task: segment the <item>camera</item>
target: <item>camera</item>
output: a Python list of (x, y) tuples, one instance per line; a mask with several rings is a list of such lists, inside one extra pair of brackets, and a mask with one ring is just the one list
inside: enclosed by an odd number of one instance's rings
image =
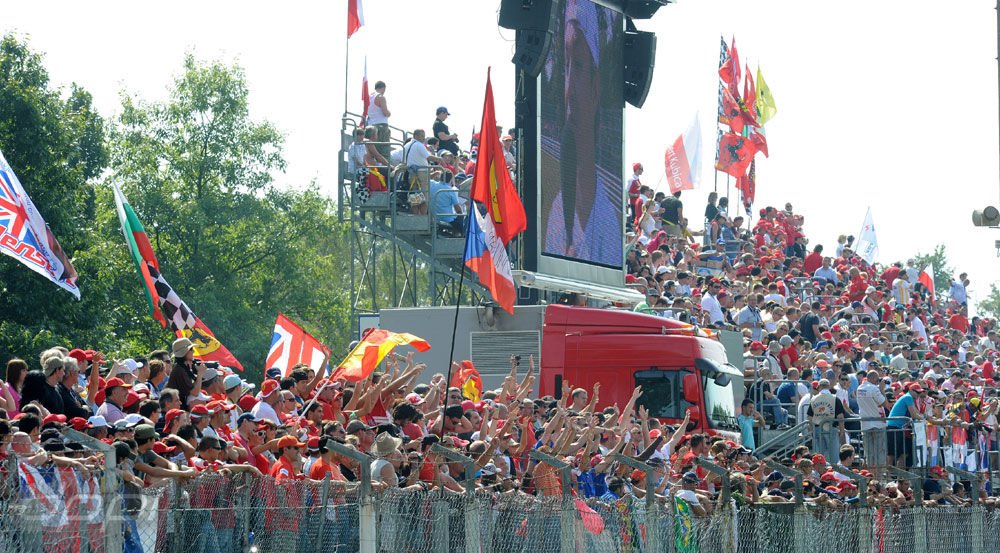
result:
[(213, 369), (217, 369), (220, 367), (220, 363), (215, 361), (203, 361), (198, 363), (208, 368)]

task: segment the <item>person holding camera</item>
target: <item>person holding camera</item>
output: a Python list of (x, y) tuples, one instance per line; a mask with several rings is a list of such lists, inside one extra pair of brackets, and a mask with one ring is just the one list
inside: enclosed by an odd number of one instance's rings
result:
[(172, 343), (173, 368), (166, 387), (178, 390), (183, 409), (188, 410), (188, 401), (190, 396), (198, 396), (201, 391), (203, 379), (206, 370), (212, 366), (218, 367), (218, 363), (205, 363), (194, 358), (194, 345), (189, 338), (179, 338)]

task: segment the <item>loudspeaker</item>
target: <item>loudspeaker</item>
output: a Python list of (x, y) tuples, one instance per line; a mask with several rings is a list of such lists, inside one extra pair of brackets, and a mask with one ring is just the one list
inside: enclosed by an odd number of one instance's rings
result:
[(561, 0), (502, 0), (498, 24), (502, 27), (516, 30), (515, 53), (512, 62), (530, 77), (537, 77), (540, 73), (547, 57), (557, 18), (558, 10), (562, 4)]
[(530, 30), (549, 31), (556, 18), (557, 10), (562, 1), (559, 0), (502, 0), (501, 4), (498, 24), (502, 27), (513, 30)]
[(626, 30), (624, 37), (624, 100), (637, 108), (641, 108), (648, 94), (652, 79), (655, 58), (656, 38), (654, 33), (634, 30)]
[(671, 0), (626, 0), (624, 7), (624, 12), (626, 16), (635, 19), (648, 19), (652, 17), (659, 8), (668, 4)]

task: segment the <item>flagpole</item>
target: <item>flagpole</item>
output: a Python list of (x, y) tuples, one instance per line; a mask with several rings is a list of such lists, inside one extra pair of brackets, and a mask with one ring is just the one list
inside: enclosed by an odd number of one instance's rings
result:
[(348, 92), (349, 62), (349, 53), (350, 35), (348, 34), (345, 40), (345, 63), (344, 65), (345, 69), (344, 92), (344, 114), (346, 115), (348, 111)]
[(454, 355), (457, 331), (457, 326), (462, 296), (463, 287), (466, 270), (464, 260), (471, 234), (471, 217), (475, 216), (473, 210), (477, 209), (473, 199), (476, 183), (474, 179), (470, 188), (468, 209), (466, 214), (465, 237), (465, 248), (463, 252), (463, 263), (461, 267), (457, 293), (450, 347), (449, 351), (447, 375), (445, 383), (446, 387), (445, 393), (442, 399), (440, 418), (441, 422), (438, 433), (438, 437), (443, 440), (444, 425), (445, 417), (444, 410), (447, 404), (448, 388), (450, 388), (452, 369), (454, 362)]

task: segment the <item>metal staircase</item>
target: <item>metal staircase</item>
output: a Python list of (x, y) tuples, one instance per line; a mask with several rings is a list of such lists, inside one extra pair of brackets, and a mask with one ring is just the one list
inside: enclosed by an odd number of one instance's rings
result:
[[(399, 210), (392, 192), (375, 192), (363, 201), (355, 192), (358, 180), (348, 169), (348, 151), (353, 141), (353, 133), (361, 118), (359, 114), (345, 113), (342, 119), (341, 144), (338, 159), (338, 217), (341, 222), (350, 224), (351, 258), (350, 287), (352, 291), (351, 314), (354, 321), (361, 315), (377, 313), (384, 308), (454, 305), (460, 300), (467, 306), (490, 300), (487, 290), (478, 283), (478, 279), (464, 268), (462, 261), (466, 239), (445, 234), (433, 210), (434, 198), (428, 197), (429, 213), (421, 215)], [(401, 129), (391, 127), (390, 146), (401, 146), (411, 135)], [(470, 185), (459, 186), (459, 196), (468, 199)], [(465, 270), (459, 299), (459, 280)], [(391, 191), (393, 181), (388, 175), (386, 180)], [(379, 168), (386, 175), (390, 174), (389, 168)]]

